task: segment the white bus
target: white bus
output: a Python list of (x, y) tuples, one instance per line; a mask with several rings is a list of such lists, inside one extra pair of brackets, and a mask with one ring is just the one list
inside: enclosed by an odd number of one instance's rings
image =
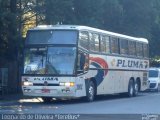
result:
[(97, 95), (111, 94), (120, 93), (126, 93), (129, 97), (136, 96), (138, 92), (147, 89), (148, 85), (147, 83), (149, 63), (148, 54), (148, 43), (147, 39), (128, 36), (98, 29), (85, 26), (67, 25), (57, 25), (53, 26), (47, 25), (49, 26), (39, 26), (29, 30), (27, 36), (25, 45), (24, 58), (24, 71), (22, 77), (22, 86), (23, 94), (29, 96), (34, 96), (41, 97), (45, 101), (49, 101), (53, 98), (76, 98), (85, 97), (87, 101), (93, 101)]

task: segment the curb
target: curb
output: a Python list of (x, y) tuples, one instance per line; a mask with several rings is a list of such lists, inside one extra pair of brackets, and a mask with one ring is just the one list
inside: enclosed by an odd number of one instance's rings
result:
[(23, 95), (19, 94), (12, 94), (8, 95), (0, 96), (0, 105), (3, 105), (16, 103), (21, 99), (23, 99)]
[(0, 106), (7, 105), (17, 103), (19, 102), (16, 100), (12, 100), (14, 101), (0, 101)]

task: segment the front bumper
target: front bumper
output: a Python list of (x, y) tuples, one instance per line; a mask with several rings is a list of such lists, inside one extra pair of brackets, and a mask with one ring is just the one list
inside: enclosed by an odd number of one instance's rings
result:
[(150, 90), (154, 90), (158, 88), (158, 83), (149, 83), (149, 85), (148, 89)]
[(47, 97), (60, 98), (73, 98), (77, 97), (76, 95), (76, 91), (75, 87), (71, 87), (59, 86), (49, 86), (45, 87), (39, 86), (33, 86), (35, 87), (31, 86), (29, 86), (25, 87), (27, 86), (22, 86), (22, 90), (24, 95), (29, 96), (43, 97)]

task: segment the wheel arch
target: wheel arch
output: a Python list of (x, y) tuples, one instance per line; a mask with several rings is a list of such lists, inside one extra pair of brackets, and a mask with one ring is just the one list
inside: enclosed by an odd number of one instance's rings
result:
[(139, 76), (138, 78), (137, 76), (136, 81), (138, 84), (138, 91), (141, 91), (141, 80)]
[(131, 77), (128, 82), (128, 87), (130, 82), (131, 81), (135, 82), (135, 81), (134, 77)]

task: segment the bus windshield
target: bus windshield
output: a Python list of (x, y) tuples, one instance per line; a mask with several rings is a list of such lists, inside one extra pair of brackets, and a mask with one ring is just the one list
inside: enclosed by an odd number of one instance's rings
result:
[(158, 77), (158, 70), (149, 70), (149, 77)]
[(27, 37), (26, 44), (76, 44), (77, 38), (77, 32), (72, 30), (73, 31), (69, 30), (71, 31), (67, 30), (32, 30), (27, 33)]
[(76, 47), (49, 47), (45, 48), (27, 48), (25, 52), (24, 72), (24, 74), (48, 74), (65, 75), (72, 75), (74, 74), (74, 70), (76, 55)]

